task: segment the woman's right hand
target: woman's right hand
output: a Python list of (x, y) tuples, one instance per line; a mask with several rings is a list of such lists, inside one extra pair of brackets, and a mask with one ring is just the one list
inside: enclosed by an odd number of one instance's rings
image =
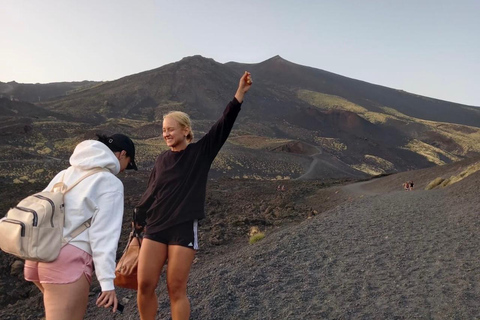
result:
[(108, 308), (112, 306), (113, 306), (112, 312), (117, 312), (118, 302), (116, 295), (115, 290), (111, 290), (109, 291), (103, 291), (98, 297), (96, 301), (96, 305), (99, 307), (103, 307)]
[(144, 227), (144, 225), (139, 224), (137, 220), (138, 216), (138, 208), (134, 208), (133, 213), (132, 227), (137, 233), (141, 233), (143, 231)]
[(141, 233), (143, 231), (144, 227), (144, 226), (141, 225), (134, 221), (132, 221), (132, 227), (137, 233)]

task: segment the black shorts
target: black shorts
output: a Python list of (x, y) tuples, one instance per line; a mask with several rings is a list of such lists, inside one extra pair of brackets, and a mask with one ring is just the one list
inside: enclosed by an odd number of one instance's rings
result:
[(198, 243), (198, 220), (194, 220), (179, 224), (164, 230), (151, 234), (149, 234), (147, 229), (144, 239), (145, 238), (168, 245), (178, 245), (196, 250), (199, 250)]

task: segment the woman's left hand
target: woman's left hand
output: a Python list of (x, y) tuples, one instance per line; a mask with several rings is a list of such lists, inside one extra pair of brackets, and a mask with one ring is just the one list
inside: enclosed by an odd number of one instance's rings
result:
[(99, 295), (97, 299), (96, 304), (98, 307), (102, 307), (108, 308), (112, 306), (113, 306), (112, 312), (117, 312), (118, 302), (116, 295), (115, 290), (111, 290), (109, 291), (104, 291)]

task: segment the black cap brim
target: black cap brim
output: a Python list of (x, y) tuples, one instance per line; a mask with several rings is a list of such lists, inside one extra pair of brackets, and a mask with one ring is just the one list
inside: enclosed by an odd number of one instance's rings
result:
[(131, 161), (126, 168), (126, 170), (133, 170), (131, 169), (138, 171), (137, 165), (136, 165), (135, 161)]

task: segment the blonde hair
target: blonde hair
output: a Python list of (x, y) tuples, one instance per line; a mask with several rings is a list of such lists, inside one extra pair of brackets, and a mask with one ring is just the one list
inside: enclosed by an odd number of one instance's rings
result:
[(172, 118), (173, 119), (179, 123), (182, 128), (187, 128), (189, 129), (189, 133), (187, 134), (186, 138), (189, 143), (193, 140), (194, 136), (193, 130), (192, 129), (190, 117), (185, 113), (181, 111), (171, 111), (164, 115), (163, 118), (164, 119), (168, 117)]

